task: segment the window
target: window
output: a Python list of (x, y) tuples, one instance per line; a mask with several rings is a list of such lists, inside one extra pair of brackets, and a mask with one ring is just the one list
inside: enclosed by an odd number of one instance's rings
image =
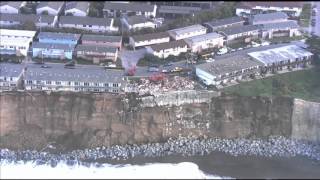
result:
[(83, 25), (83, 27), (86, 27), (86, 25)]
[(97, 83), (93, 84), (97, 87), (99, 86), (99, 83)]
[(32, 80), (27, 80), (27, 84), (32, 84)]
[(51, 81), (46, 81), (46, 84), (51, 85)]
[(75, 82), (75, 84), (74, 82), (75, 86), (79, 86), (79, 82)]
[(117, 83), (113, 83), (113, 87), (118, 87), (118, 84)]
[(4, 81), (8, 80), (6, 79), (8, 78), (4, 77)]
[(71, 86), (71, 82), (69, 80), (68, 85)]
[(107, 87), (108, 87), (108, 83), (104, 83), (104, 86)]
[(84, 86), (89, 86), (89, 83), (88, 82), (84, 82)]
[(61, 82), (60, 81), (56, 81), (56, 85), (61, 85)]
[(37, 80), (36, 82), (37, 84), (41, 84), (41, 81)]

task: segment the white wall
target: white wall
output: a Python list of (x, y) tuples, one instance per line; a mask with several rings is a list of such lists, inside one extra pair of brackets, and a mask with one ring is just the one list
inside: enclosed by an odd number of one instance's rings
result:
[(0, 9), (0, 13), (17, 14), (19, 13), (19, 9), (17, 9), (7, 5), (3, 5), (5, 6), (1, 6)]

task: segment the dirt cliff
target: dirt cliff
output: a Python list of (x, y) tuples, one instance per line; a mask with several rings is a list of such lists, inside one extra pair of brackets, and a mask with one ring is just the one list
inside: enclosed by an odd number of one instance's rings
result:
[[(319, 140), (319, 123), (318, 114), (308, 114), (308, 123), (313, 123), (313, 133), (318, 135), (301, 135), (298, 123), (305, 129), (310, 126), (303, 126), (305, 113), (311, 105), (298, 112), (293, 99), (285, 97), (253, 97), (202, 95), (198, 98), (209, 97), (209, 101), (203, 101), (196, 99), (182, 105), (166, 105), (160, 106), (156, 105), (148, 106), (149, 103), (145, 104), (143, 98), (139, 98), (132, 94), (125, 96), (106, 94), (92, 94), (64, 92), (54, 93), (36, 92), (32, 93), (22, 92), (1, 92), (0, 97), (0, 148), (25, 149), (40, 149), (50, 142), (55, 142), (65, 149), (69, 149), (102, 146), (108, 146), (116, 144), (155, 142), (163, 141), (170, 137), (185, 136), (219, 137), (230, 138), (243, 137), (247, 138), (256, 137), (266, 137), (272, 135), (280, 135), (288, 137), (303, 138)], [(320, 106), (313, 106), (315, 112), (319, 112)], [(160, 103), (165, 104), (171, 100), (167, 98)], [(178, 98), (182, 100), (178, 95), (171, 98)], [(177, 99), (171, 99), (178, 104)]]

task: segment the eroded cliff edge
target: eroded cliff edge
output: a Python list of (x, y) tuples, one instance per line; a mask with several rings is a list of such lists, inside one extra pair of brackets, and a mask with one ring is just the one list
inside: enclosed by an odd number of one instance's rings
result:
[(257, 137), (261, 138), (273, 135), (279, 135), (315, 141), (320, 141), (320, 120), (319, 116), (320, 104), (298, 100), (287, 97), (252, 97), (226, 96), (211, 92), (184, 92), (167, 96), (160, 95), (155, 97), (147, 97), (139, 98), (132, 94), (126, 96), (107, 94), (93, 94), (62, 92), (48, 94), (44, 92), (1, 92), (0, 97), (0, 148), (23, 149), (40, 149), (50, 142), (55, 142), (67, 149), (114, 145), (115, 144), (158, 142), (163, 141), (170, 137), (185, 136), (234, 138), (239, 137), (250, 138)]

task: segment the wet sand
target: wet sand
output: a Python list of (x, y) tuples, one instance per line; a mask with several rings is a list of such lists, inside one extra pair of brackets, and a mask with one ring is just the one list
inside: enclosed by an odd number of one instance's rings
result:
[(108, 160), (106, 161), (102, 160), (99, 162), (106, 162), (112, 164), (125, 164), (142, 165), (148, 163), (171, 163), (188, 162), (192, 162), (198, 165), (200, 169), (206, 173), (220, 176), (238, 178), (273, 178), (271, 179), (280, 178), (288, 178), (286, 179), (298, 178), (302, 179), (307, 178), (320, 178), (320, 162), (316, 162), (309, 159), (305, 157), (300, 156), (288, 158), (284, 157), (272, 157), (274, 158), (251, 156), (240, 156), (236, 157), (226, 154), (222, 152), (215, 152), (204, 156), (194, 156), (190, 157), (176, 156), (170, 156), (153, 158), (149, 158), (138, 156), (128, 160)]

